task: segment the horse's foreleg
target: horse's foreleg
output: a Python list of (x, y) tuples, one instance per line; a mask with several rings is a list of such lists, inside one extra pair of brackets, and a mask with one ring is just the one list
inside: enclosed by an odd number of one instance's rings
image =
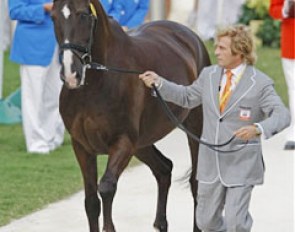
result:
[(90, 232), (98, 232), (99, 230), (98, 218), (100, 214), (101, 210), (100, 201), (97, 194), (97, 172), (96, 155), (88, 154), (83, 147), (77, 143), (73, 141), (73, 147), (78, 161), (80, 166), (84, 181), (85, 195), (85, 208), (90, 228)]
[(115, 232), (115, 229), (112, 218), (112, 207), (113, 199), (117, 189), (117, 185), (118, 179), (121, 174), (128, 164), (131, 158), (131, 154), (134, 152), (132, 143), (130, 141), (127, 137), (122, 137), (109, 149), (109, 158), (106, 170), (100, 182), (99, 186), (99, 190), (103, 203), (103, 219), (104, 223), (103, 227), (103, 231), (108, 232)]
[(161, 232), (167, 232), (168, 226), (166, 215), (167, 201), (168, 192), (171, 184), (171, 174), (173, 165), (171, 161), (164, 156), (162, 154), (155, 146), (151, 146), (138, 150), (136, 157), (147, 165), (151, 170), (155, 177), (157, 181), (158, 187), (158, 196), (157, 209), (156, 218), (153, 226)]

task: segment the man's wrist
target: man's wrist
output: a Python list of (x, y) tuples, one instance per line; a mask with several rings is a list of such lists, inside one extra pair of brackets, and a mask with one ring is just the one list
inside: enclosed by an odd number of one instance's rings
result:
[(262, 134), (262, 130), (261, 129), (258, 125), (259, 124), (253, 124), (253, 125), (255, 128), (255, 132), (257, 136), (260, 136)]
[(156, 79), (154, 84), (157, 89), (160, 89), (162, 85), (162, 81), (160, 77), (159, 77)]

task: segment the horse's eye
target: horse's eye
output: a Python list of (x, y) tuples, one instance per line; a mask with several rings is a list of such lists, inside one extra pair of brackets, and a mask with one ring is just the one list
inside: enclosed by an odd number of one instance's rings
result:
[(81, 19), (87, 19), (91, 16), (87, 13), (81, 13), (80, 16)]
[(79, 15), (79, 18), (82, 23), (87, 23), (89, 20), (89, 15), (85, 13), (83, 13)]

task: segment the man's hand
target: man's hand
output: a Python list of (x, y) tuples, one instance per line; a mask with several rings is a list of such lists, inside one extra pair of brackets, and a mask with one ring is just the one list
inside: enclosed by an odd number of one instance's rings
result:
[(254, 125), (249, 125), (251, 126), (246, 126), (241, 128), (234, 132), (235, 136), (240, 139), (245, 140), (249, 140), (255, 138), (257, 135), (258, 137), (256, 126)]
[(157, 87), (158, 84), (159, 86), (160, 78), (155, 72), (151, 71), (147, 71), (144, 73), (139, 75), (139, 79), (141, 79), (147, 87), (152, 88), (152, 86), (154, 83)]
[(130, 29), (126, 26), (122, 26), (122, 29), (126, 32)]
[(47, 12), (51, 12), (53, 5), (52, 1), (51, 3), (45, 3), (43, 6), (44, 11)]

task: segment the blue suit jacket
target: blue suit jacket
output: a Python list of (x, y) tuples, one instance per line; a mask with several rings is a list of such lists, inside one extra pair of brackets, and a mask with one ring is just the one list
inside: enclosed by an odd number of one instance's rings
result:
[(121, 26), (126, 26), (130, 28), (136, 27), (143, 23), (149, 8), (149, 0), (101, 0), (101, 2), (107, 14), (117, 20)]
[(51, 62), (56, 44), (56, 42), (53, 25), (50, 15), (43, 10), (43, 4), (47, 2), (51, 2), (51, 0), (9, 0), (9, 13), (12, 20), (17, 20), (17, 24), (11, 49), (10, 59), (13, 61), (21, 64), (32, 65), (48, 66)]

